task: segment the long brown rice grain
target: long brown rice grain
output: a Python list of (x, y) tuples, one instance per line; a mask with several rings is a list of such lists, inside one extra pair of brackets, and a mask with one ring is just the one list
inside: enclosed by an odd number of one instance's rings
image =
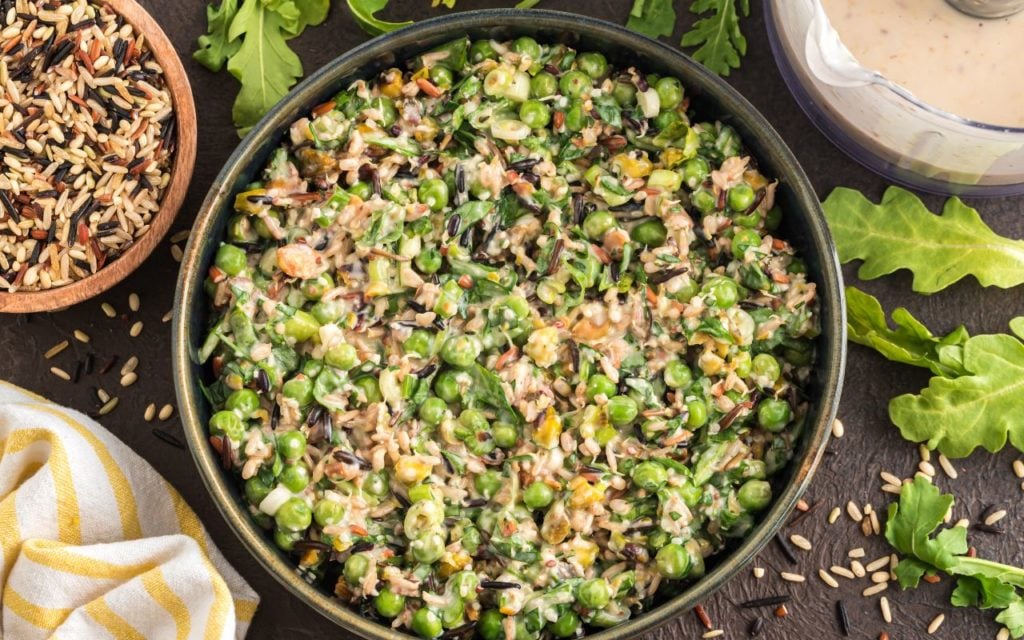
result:
[(895, 474), (887, 471), (881, 471), (880, 474), (881, 479), (887, 484), (898, 485), (902, 482)]
[(183, 258), (183, 252), (180, 246), (176, 244), (171, 244), (171, 253), (172, 257), (175, 261), (180, 263)]
[(991, 526), (997, 523), (1001, 520), (1006, 517), (1007, 513), (1006, 509), (1001, 509), (992, 513), (985, 518), (984, 525)]
[(98, 410), (98, 414), (102, 416), (108, 414), (115, 409), (119, 401), (119, 397), (112, 397)]
[(99, 398), (100, 402), (105, 403), (110, 400), (111, 396), (104, 389), (100, 388), (96, 391), (97, 398)]
[(106, 302), (101, 304), (101, 308), (104, 314), (109, 318), (115, 318), (117, 315), (116, 309), (110, 304)]
[(943, 623), (946, 615), (940, 613), (940, 614), (935, 617), (928, 626), (927, 631), (930, 636), (936, 633)]
[(858, 560), (854, 560), (850, 562), (850, 567), (855, 576), (862, 578), (866, 576), (866, 571), (862, 564)]
[(51, 359), (60, 353), (70, 345), (69, 340), (64, 340), (54, 345), (44, 353), (44, 359)]
[(798, 534), (794, 534), (790, 536), (790, 540), (794, 546), (809, 552), (812, 548), (812, 543), (806, 538)]
[(839, 565), (833, 565), (829, 570), (831, 573), (842, 577), (851, 580), (856, 578), (855, 574), (847, 568)]
[(147, 405), (144, 414), (144, 420), (148, 422), (152, 421), (155, 416), (156, 412), (156, 406), (153, 402)]
[(933, 465), (929, 462), (925, 461), (921, 461), (918, 466), (919, 470), (923, 473), (932, 478), (934, 478), (936, 474), (936, 471)]
[(83, 331), (77, 329), (72, 333), (77, 341), (84, 343), (89, 343), (91, 340), (90, 336)]
[(139, 363), (138, 357), (133, 355), (127, 360), (120, 370), (120, 374), (123, 376), (135, 371)]
[(174, 408), (172, 404), (166, 404), (161, 407), (158, 416), (160, 420), (165, 421), (171, 417), (174, 412)]
[(883, 582), (881, 583), (875, 584), (867, 588), (862, 591), (862, 595), (865, 597), (870, 597), (878, 594), (888, 589), (888, 582)]
[(995, 640), (1009, 640), (1010, 636), (1010, 632), (1008, 628), (1002, 627), (997, 633)]
[(832, 575), (823, 569), (819, 569), (819, 573), (818, 574), (821, 580), (831, 588), (838, 588), (839, 584)]
[(716, 629), (709, 631), (705, 632), (702, 636), (703, 639), (708, 639), (720, 637), (724, 635), (725, 631), (721, 629)]
[(951, 479), (958, 479), (958, 473), (956, 469), (949, 459), (943, 454), (939, 454), (938, 459), (939, 465), (947, 476)]
[(881, 527), (879, 519), (877, 513), (872, 512), (869, 516), (872, 532), (875, 535), (880, 535), (881, 531)]
[(141, 334), (144, 325), (141, 320), (135, 322), (131, 327), (128, 334), (132, 337), (137, 337)]
[(798, 583), (803, 583), (806, 579), (803, 575), (795, 573), (789, 572), (780, 572), (780, 577), (784, 580), (791, 582)]
[(849, 501), (846, 508), (847, 513), (852, 520), (859, 522), (863, 519), (863, 514), (861, 510), (855, 502)]
[(138, 378), (138, 374), (134, 372), (130, 372), (122, 376), (120, 380), (120, 384), (122, 387), (126, 387), (130, 386), (136, 382)]
[(890, 561), (889, 555), (885, 555), (871, 562), (865, 566), (866, 571), (870, 572), (874, 572), (879, 570), (888, 565)]
[(177, 232), (173, 234), (169, 237), (169, 242), (173, 244), (179, 243), (188, 239), (192, 231), (188, 229), (184, 229)]
[(879, 604), (881, 612), (883, 619), (887, 624), (891, 624), (893, 619), (890, 604), (888, 599), (885, 595), (880, 598)]
[(881, 488), (882, 491), (888, 493), (896, 495), (900, 495), (902, 491), (902, 486), (898, 484), (884, 484)]
[(140, 299), (137, 293), (132, 292), (129, 296), (129, 307), (132, 312), (137, 312), (140, 308)]
[(50, 371), (53, 375), (66, 381), (71, 381), (71, 376), (67, 372), (60, 368), (56, 367), (50, 367)]

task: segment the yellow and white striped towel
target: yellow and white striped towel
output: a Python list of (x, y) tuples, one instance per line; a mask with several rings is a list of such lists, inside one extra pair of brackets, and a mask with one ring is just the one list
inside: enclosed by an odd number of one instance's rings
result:
[(147, 463), (92, 419), (13, 386), (0, 384), (0, 639), (33, 640), (38, 638), (135, 640), (242, 639), (258, 604), (258, 596), (221, 556), (195, 515), (178, 493)]

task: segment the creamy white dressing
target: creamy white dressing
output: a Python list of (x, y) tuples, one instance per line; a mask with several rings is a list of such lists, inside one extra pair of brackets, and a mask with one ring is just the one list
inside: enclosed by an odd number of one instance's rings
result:
[(923, 101), (948, 112), (979, 122), (1008, 126), (1024, 126), (1024, 12), (1007, 18), (984, 20), (967, 16), (940, 0), (821, 0), (828, 18), (842, 41), (861, 65), (877, 71), (891, 81), (903, 86)]

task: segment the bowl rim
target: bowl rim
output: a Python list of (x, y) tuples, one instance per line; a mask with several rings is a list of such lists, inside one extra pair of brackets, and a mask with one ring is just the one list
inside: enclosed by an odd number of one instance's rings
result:
[(196, 110), (191, 86), (182, 62), (169, 38), (153, 17), (136, 0), (105, 0), (106, 4), (146, 38), (150, 50), (163, 69), (175, 116), (178, 140), (170, 170), (170, 178), (157, 211), (152, 217), (149, 229), (122, 254), (96, 272), (64, 286), (43, 290), (0, 292), (0, 313), (27, 313), (59, 310), (81, 302), (105, 292), (133, 273), (151, 254), (169, 230), (183, 204), (193, 172), (196, 156)]
[(186, 439), (205, 486), (229, 527), (253, 556), (286, 589), (334, 623), (364, 638), (395, 640), (412, 637), (366, 618), (354, 609), (306, 582), (291, 562), (287, 562), (235, 497), (234, 480), (221, 469), (219, 457), (214, 454), (197, 408), (206, 401), (196, 390), (193, 380), (190, 338), (191, 300), (201, 294), (203, 239), (214, 227), (250, 157), (266, 136), (279, 136), (301, 110), (314, 106), (306, 103), (335, 89), (340, 79), (388, 51), (416, 45), (417, 41), (444, 33), (457, 34), (480, 28), (573, 31), (590, 38), (609, 38), (623, 45), (643, 49), (645, 55), (690, 76), (685, 82), (725, 107), (723, 113), (741, 117), (771, 143), (773, 162), (787, 177), (795, 205), (806, 212), (805, 230), (821, 262), (817, 281), (822, 318), (831, 318), (831, 332), (819, 337), (820, 396), (804, 433), (803, 458), (790, 461), (790, 479), (750, 536), (727, 554), (711, 571), (670, 600), (621, 624), (587, 636), (599, 640), (615, 640), (655, 629), (697, 604), (739, 573), (779, 531), (808, 485), (828, 443), (841, 392), (846, 350), (845, 301), (838, 259), (813, 187), (782, 138), (759, 112), (731, 86), (676, 49), (609, 22), (572, 13), (545, 10), (485, 9), (438, 16), (372, 39), (336, 57), (308, 77), (262, 119), (229, 157), (203, 202), (185, 251), (176, 288), (172, 332), (173, 378)]

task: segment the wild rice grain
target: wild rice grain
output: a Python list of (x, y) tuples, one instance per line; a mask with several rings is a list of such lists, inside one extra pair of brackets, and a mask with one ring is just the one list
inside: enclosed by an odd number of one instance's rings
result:
[(1013, 462), (1012, 466), (1014, 473), (1017, 477), (1017, 478), (1024, 479), (1024, 461), (1018, 459)]
[(838, 507), (834, 507), (831, 511), (828, 517), (828, 523), (833, 524), (837, 521), (841, 514), (841, 509)]
[(790, 542), (797, 547), (806, 551), (810, 551), (812, 549), (812, 545), (810, 541), (806, 538), (802, 536), (797, 534), (790, 535)]
[(150, 403), (146, 408), (144, 414), (144, 420), (148, 422), (152, 421), (156, 414), (156, 407), (154, 403)]
[(101, 416), (108, 414), (115, 409), (119, 401), (119, 397), (112, 397), (98, 410), (98, 414)]
[(1007, 512), (1005, 509), (1001, 509), (992, 513), (984, 519), (984, 524), (988, 526), (992, 526), (1007, 516)]
[(888, 601), (887, 597), (883, 596), (880, 599), (879, 604), (881, 612), (883, 619), (887, 624), (891, 624), (893, 619), (889, 601)]
[(945, 614), (940, 614), (935, 617), (927, 627), (927, 631), (930, 636), (936, 633), (943, 623), (945, 618)]
[(168, 419), (172, 416), (174, 411), (174, 407), (170, 404), (165, 404), (160, 410), (158, 416), (161, 421), (164, 421)]
[(836, 614), (842, 635), (847, 637), (850, 635), (851, 627), (848, 614), (844, 602), (841, 600), (837, 600), (835, 604)]
[(780, 577), (784, 580), (791, 582), (798, 583), (802, 583), (806, 581), (806, 579), (803, 575), (789, 572), (780, 572)]
[(837, 438), (842, 438), (845, 433), (845, 429), (843, 423), (840, 419), (836, 418), (832, 424), (832, 435)]
[(130, 372), (130, 373), (123, 375), (120, 380), (120, 384), (122, 387), (126, 387), (130, 386), (136, 382), (139, 376), (134, 372)]
[(51, 367), (50, 372), (57, 377), (62, 379), (66, 381), (71, 381), (71, 376), (67, 372), (60, 368), (56, 367)]
[(132, 312), (137, 312), (140, 308), (140, 299), (137, 293), (132, 292), (129, 296), (129, 307)]
[(80, 330), (76, 329), (73, 333), (75, 339), (83, 343), (89, 343), (91, 339), (89, 335), (84, 332)]
[(135, 322), (131, 327), (129, 333), (130, 337), (138, 337), (141, 333), (143, 329), (143, 323), (141, 320)]
[(107, 317), (112, 319), (116, 317), (117, 315), (116, 309), (110, 304), (105, 302), (101, 304), (101, 308), (103, 312)]
[(874, 585), (863, 590), (862, 595), (865, 597), (871, 597), (880, 593), (888, 589), (888, 582), (884, 582), (882, 583), (878, 583)]
[(51, 359), (60, 353), (67, 348), (70, 344), (68, 340), (63, 340), (53, 346), (44, 353), (44, 359)]
[(834, 565), (828, 570), (832, 573), (851, 580), (856, 578), (855, 574), (847, 568), (842, 566)]
[(834, 588), (838, 588), (839, 584), (832, 575), (823, 569), (819, 569), (819, 573), (818, 574), (821, 580), (830, 587)]
[(855, 502), (849, 501), (846, 507), (847, 513), (851, 519), (856, 522), (860, 522), (863, 518), (863, 514), (861, 510)]
[(958, 473), (949, 459), (943, 454), (939, 454), (938, 459), (939, 464), (945, 474), (951, 479), (958, 479)]

